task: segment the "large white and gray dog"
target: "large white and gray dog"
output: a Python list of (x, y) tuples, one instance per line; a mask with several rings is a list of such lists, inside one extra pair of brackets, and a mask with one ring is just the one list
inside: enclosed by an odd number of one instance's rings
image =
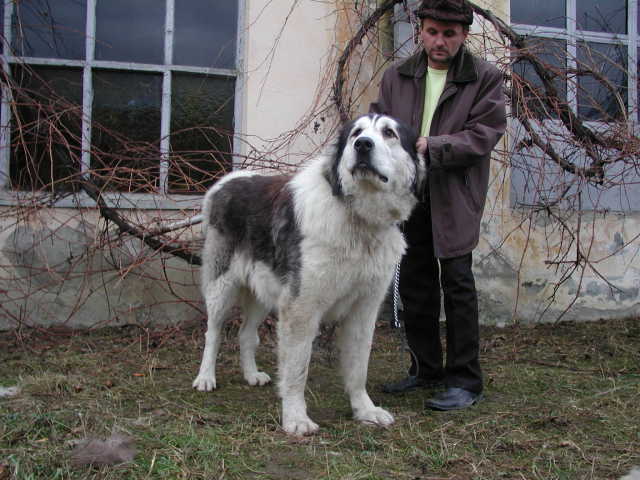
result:
[(416, 136), (410, 129), (387, 116), (366, 115), (345, 126), (330, 152), (321, 156), (293, 176), (266, 176), (246, 171), (235, 171), (216, 183), (205, 196), (203, 208), (206, 236), (203, 253), (202, 286), (208, 317), (205, 348), (199, 373), (192, 385), (200, 391), (216, 389), (215, 363), (220, 343), (222, 322), (235, 302), (243, 308), (244, 320), (239, 335), (241, 365), (245, 379), (251, 385), (264, 385), (270, 381), (269, 375), (257, 369), (254, 353), (258, 344), (257, 327), (271, 309), (278, 313), (279, 392), (282, 400), (282, 426), (286, 432), (297, 435), (311, 434), (319, 428), (308, 416), (304, 394), (313, 340), (322, 321), (339, 322), (338, 339), (342, 373), (355, 418), (363, 422), (386, 426), (395, 421), (391, 414), (373, 404), (365, 389), (368, 363), (376, 317), (398, 262), (407, 246), (398, 225), (409, 216), (417, 201), (425, 181), (424, 159), (416, 153)]

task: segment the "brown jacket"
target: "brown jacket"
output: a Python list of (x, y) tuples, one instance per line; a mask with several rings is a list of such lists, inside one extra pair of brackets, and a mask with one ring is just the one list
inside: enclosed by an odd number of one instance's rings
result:
[[(506, 129), (505, 101), (502, 75), (495, 66), (472, 55), (463, 46), (452, 62), (448, 72), (445, 86), (432, 120), (428, 139), (429, 187), (435, 254), (438, 258), (451, 258), (469, 253), (477, 246), (481, 220), (488, 188), (490, 154)], [(427, 58), (423, 51), (392, 66), (383, 74), (378, 101), (371, 104), (370, 112), (390, 115), (410, 125), (419, 132), (423, 113), (425, 76), (427, 72)]]

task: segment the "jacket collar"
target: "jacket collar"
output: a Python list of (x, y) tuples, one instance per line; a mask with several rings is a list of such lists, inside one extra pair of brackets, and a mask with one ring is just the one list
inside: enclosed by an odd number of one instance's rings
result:
[[(472, 54), (463, 45), (452, 61), (450, 71), (448, 76), (448, 80), (458, 83), (472, 82), (478, 78), (476, 67)], [(427, 71), (427, 58), (423, 49), (399, 64), (398, 71), (401, 75), (418, 78), (424, 77)]]

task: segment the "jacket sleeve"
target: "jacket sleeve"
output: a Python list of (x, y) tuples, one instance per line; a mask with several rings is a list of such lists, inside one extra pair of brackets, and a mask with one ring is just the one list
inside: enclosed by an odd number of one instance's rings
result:
[(392, 68), (388, 68), (384, 73), (381, 82), (377, 101), (371, 103), (369, 109), (369, 113), (374, 114), (392, 115), (391, 106), (391, 88), (392, 80), (391, 82)]
[(504, 133), (506, 128), (506, 113), (502, 74), (496, 69), (492, 69), (488, 73), (486, 78), (476, 97), (476, 101), (471, 110), (462, 130), (454, 134), (432, 136), (428, 137), (428, 149), (431, 168), (442, 168), (446, 169), (463, 168), (471, 166), (477, 161), (485, 158), (489, 155)]

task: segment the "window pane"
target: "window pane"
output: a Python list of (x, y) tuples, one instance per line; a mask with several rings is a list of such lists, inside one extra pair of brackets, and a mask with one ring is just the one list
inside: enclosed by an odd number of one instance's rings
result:
[(577, 10), (576, 14), (577, 28), (583, 30), (614, 33), (627, 33), (627, 0), (577, 0)]
[(234, 113), (234, 100), (235, 80), (230, 78), (211, 77), (183, 74), (174, 74), (172, 84), (172, 98), (171, 143), (172, 153), (169, 174), (169, 192), (176, 193), (201, 192), (213, 184), (218, 175), (231, 169), (231, 155), (233, 143)]
[[(513, 105), (518, 113), (539, 118), (557, 118), (560, 109), (568, 108), (566, 100), (566, 79), (564, 75), (566, 67), (566, 42), (561, 40), (548, 39), (530, 36), (527, 40), (527, 48), (520, 52), (525, 57), (515, 62), (513, 66), (514, 79), (512, 83), (512, 97)], [(532, 62), (526, 59), (529, 55), (538, 60), (543, 64), (544, 73), (552, 76), (551, 80), (552, 86), (557, 90), (557, 98), (553, 98), (545, 88), (544, 82), (537, 73)]]
[[(594, 185), (583, 178), (564, 171), (545, 156), (541, 149), (534, 146), (520, 150), (511, 156), (511, 198), (513, 206), (555, 205), (562, 209), (573, 210), (581, 208), (582, 210), (635, 211), (640, 210), (640, 174), (631, 163), (616, 162), (606, 166), (606, 178), (603, 185)], [(571, 134), (566, 131), (559, 131), (557, 136), (553, 138), (543, 132), (539, 132), (544, 138), (549, 140), (558, 153), (580, 168), (590, 166), (591, 161), (583, 152), (573, 147), (565, 139)], [(616, 152), (602, 151), (603, 155), (615, 156)]]
[(14, 13), (12, 21), (13, 48), (17, 55), (32, 57), (60, 58), (69, 59), (84, 59), (85, 52), (86, 0), (56, 0), (55, 4), (47, 0), (31, 0), (27, 1), (14, 2)]
[(578, 69), (587, 72), (593, 72), (578, 76), (578, 114), (588, 120), (600, 120), (609, 121), (622, 118), (627, 104), (627, 47), (623, 45), (616, 45), (596, 43), (578, 43)]
[(529, 0), (511, 0), (511, 23), (525, 24), (561, 28), (566, 28), (566, 0), (556, 0), (541, 2), (537, 2)]
[(96, 13), (96, 36), (95, 59), (102, 60), (157, 64), (164, 64), (165, 1), (155, 0), (110, 0), (97, 2)]
[(173, 64), (183, 65), (224, 68), (235, 69), (238, 4), (236, 0), (217, 1), (207, 0), (176, 0), (175, 5), (174, 57)]
[(158, 175), (160, 162), (159, 151), (162, 81), (162, 76), (154, 73), (102, 71), (94, 71), (93, 82), (94, 92), (91, 166), (95, 176), (95, 180), (107, 190), (114, 190), (132, 192), (152, 191), (157, 188)]
[(72, 187), (64, 181), (80, 171), (82, 100), (82, 71), (78, 69), (69, 69), (54, 67), (31, 67), (13, 66), (12, 75), (15, 85), (12, 91), (16, 107), (11, 126), (10, 178), (12, 188), (23, 190), (43, 189), (48, 190), (68, 190)]

